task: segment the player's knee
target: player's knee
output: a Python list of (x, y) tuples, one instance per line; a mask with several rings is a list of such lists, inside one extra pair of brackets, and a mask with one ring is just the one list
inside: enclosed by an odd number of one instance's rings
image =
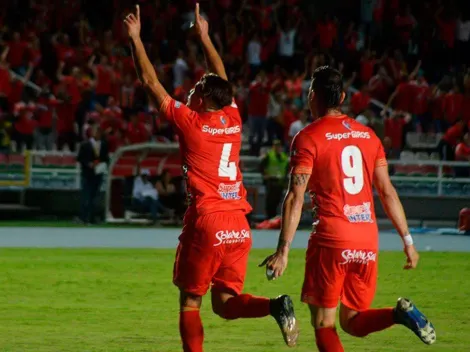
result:
[(326, 316), (319, 319), (320, 318), (316, 317), (312, 316), (311, 321), (311, 325), (312, 325), (314, 329), (329, 328), (334, 328), (336, 323), (335, 318)]
[(196, 309), (196, 308), (200, 308), (202, 303), (202, 297), (196, 295), (181, 291), (180, 294), (180, 307), (184, 307)]
[(218, 294), (213, 292), (212, 299), (212, 309), (213, 313), (224, 319), (229, 320), (237, 319), (236, 318), (233, 314), (229, 313), (231, 312), (230, 305), (228, 302), (233, 296), (226, 294)]

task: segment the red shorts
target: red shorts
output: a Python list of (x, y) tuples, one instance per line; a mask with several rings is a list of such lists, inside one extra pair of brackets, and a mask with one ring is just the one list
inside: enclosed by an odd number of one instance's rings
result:
[(240, 294), (243, 289), (249, 252), (251, 248), (252, 241), (250, 228), (244, 213), (238, 212), (227, 213), (219, 212), (196, 217), (189, 215), (185, 216), (183, 229), (177, 250), (174, 268), (173, 281), (175, 285), (185, 292), (199, 296), (205, 295), (211, 285), (213, 289), (219, 289), (234, 294)]
[(306, 265), (304, 282), (302, 290), (302, 301), (306, 303), (320, 307), (329, 308), (333, 308), (337, 307), (339, 299), (347, 307), (357, 311), (362, 311), (369, 308), (375, 295), (377, 276), (377, 261), (378, 259), (377, 250), (371, 250), (367, 249), (357, 250), (330, 248), (317, 246), (309, 246), (306, 256)]

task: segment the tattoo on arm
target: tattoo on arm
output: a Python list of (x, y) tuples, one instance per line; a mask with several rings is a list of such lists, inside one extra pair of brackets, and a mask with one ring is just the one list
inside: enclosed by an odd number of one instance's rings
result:
[(282, 239), (279, 239), (278, 246), (277, 248), (280, 249), (286, 248), (289, 249), (291, 244), (291, 243), (292, 242), (288, 241)]
[(303, 185), (308, 181), (309, 175), (307, 174), (292, 174), (291, 177), (291, 187), (294, 186), (298, 186)]

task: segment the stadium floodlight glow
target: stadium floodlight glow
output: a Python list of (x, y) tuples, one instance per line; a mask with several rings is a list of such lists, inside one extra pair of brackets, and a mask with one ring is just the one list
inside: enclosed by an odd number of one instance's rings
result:
[(164, 143), (154, 142), (150, 143), (145, 143), (126, 146), (120, 148), (112, 155), (108, 169), (108, 177), (106, 178), (105, 199), (105, 212), (104, 216), (107, 223), (124, 223), (128, 222), (141, 223), (144, 221), (137, 219), (133, 219), (129, 220), (124, 217), (117, 217), (111, 212), (112, 198), (112, 181), (121, 177), (117, 176), (113, 176), (113, 171), (120, 158), (127, 153), (139, 153), (143, 154), (148, 153), (161, 153), (162, 157), (156, 166), (157, 174), (161, 174), (165, 167), (168, 156), (178, 154), (180, 149), (178, 143)]

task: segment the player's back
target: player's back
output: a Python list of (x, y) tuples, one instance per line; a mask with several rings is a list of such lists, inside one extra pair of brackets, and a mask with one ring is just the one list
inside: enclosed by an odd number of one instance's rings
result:
[(325, 246), (355, 249), (376, 248), (378, 240), (378, 233), (374, 209), (373, 188), (373, 182), (374, 170), (378, 162), (385, 162), (381, 142), (371, 130), (345, 115), (340, 117), (325, 117), (311, 124), (299, 133), (304, 134), (304, 140), (311, 144), (313, 163), (312, 172), (309, 183), (309, 188), (312, 198), (312, 203), (318, 222), (312, 239)]
[(251, 207), (246, 200), (246, 191), (242, 182), (242, 176), (239, 166), (239, 158), (241, 147), (242, 120), (235, 104), (213, 112), (196, 113), (180, 103), (173, 100), (165, 104), (165, 115), (174, 121), (179, 136), (183, 162), (183, 173), (185, 178), (190, 205), (190, 209), (200, 215), (221, 211), (240, 211), (247, 213), (251, 211)]

